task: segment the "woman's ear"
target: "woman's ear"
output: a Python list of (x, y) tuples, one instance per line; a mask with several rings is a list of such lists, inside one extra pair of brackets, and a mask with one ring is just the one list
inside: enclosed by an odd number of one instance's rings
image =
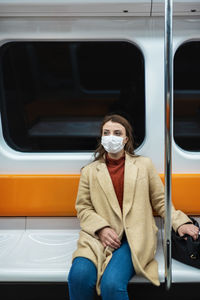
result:
[(128, 141), (129, 140), (127, 136), (124, 138), (124, 143), (125, 145)]

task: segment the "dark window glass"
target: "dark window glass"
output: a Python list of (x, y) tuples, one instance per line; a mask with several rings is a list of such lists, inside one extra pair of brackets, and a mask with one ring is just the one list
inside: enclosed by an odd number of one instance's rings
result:
[(189, 151), (200, 151), (200, 42), (188, 42), (180, 46), (176, 52), (174, 60), (174, 138), (176, 143), (182, 148)]
[(99, 132), (99, 126), (104, 116), (108, 113), (118, 113), (128, 118), (132, 125), (135, 133), (136, 146), (140, 145), (144, 139), (145, 131), (144, 61), (142, 53), (135, 45), (125, 42), (11, 42), (2, 46), (0, 50), (0, 78), (1, 86), (0, 103), (2, 118), (3, 135), (7, 144), (18, 151), (31, 152), (87, 151), (96, 149)]

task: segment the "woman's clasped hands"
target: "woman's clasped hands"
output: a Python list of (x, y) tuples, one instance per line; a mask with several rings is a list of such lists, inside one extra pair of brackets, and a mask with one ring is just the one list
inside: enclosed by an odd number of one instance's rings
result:
[(108, 246), (114, 249), (118, 249), (120, 247), (121, 243), (117, 234), (114, 229), (113, 229), (109, 227), (105, 227), (101, 229), (97, 232), (97, 234), (100, 240), (104, 247), (106, 247)]

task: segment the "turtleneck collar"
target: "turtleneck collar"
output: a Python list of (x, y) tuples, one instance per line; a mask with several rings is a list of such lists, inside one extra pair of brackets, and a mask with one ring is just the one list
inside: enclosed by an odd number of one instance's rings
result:
[(114, 159), (109, 157), (108, 153), (106, 153), (106, 163), (110, 165), (118, 165), (121, 164), (124, 160), (125, 162), (125, 154), (121, 157), (118, 159)]

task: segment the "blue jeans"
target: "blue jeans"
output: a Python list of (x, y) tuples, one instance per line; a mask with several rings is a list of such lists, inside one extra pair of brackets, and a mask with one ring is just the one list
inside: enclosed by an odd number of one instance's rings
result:
[[(135, 271), (132, 262), (130, 249), (126, 237), (124, 237), (121, 242), (121, 247), (114, 251), (111, 259), (103, 274), (100, 285), (101, 292), (101, 296), (102, 300), (129, 300), (127, 289), (127, 285), (130, 279), (135, 275)], [(93, 300), (95, 295), (96, 282), (97, 278), (97, 271), (95, 266), (92, 261), (86, 258), (82, 257), (78, 257), (74, 259), (74, 260), (68, 276), (68, 284), (69, 290), (70, 300)]]

